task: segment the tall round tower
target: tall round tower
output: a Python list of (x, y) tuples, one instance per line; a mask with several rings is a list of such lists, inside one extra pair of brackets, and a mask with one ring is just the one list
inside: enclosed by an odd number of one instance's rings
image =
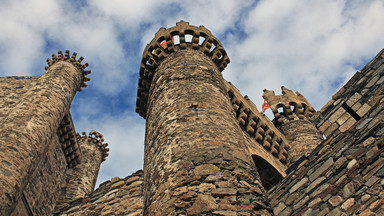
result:
[[(0, 120), (1, 126), (0, 131), (2, 135), (0, 138), (0, 158), (2, 159), (0, 163), (1, 174), (0, 189), (0, 215), (9, 215), (15, 210), (18, 200), (22, 200), (23, 196), (23, 192), (31, 182), (31, 177), (48, 163), (44, 163), (47, 157), (57, 156), (53, 153), (59, 138), (55, 135), (64, 117), (69, 111), (71, 103), (77, 91), (86, 86), (85, 82), (91, 80), (86, 76), (91, 72), (85, 70), (89, 63), (82, 64), (83, 57), (76, 59), (76, 52), (71, 57), (69, 51), (62, 53), (61, 51), (56, 55), (52, 55), (52, 59), (47, 59), (48, 65), (44, 74), (40, 77), (18, 97), (18, 101), (8, 112), (1, 115)], [(68, 167), (77, 163), (76, 158), (79, 156), (71, 153), (77, 151), (72, 151), (67, 154), (74, 157), (68, 159)], [(50, 181), (51, 185), (53, 189), (47, 192), (53, 194), (59, 187), (59, 181)], [(58, 172), (50, 172), (57, 176), (57, 178), (61, 178), (64, 170), (54, 170)], [(29, 202), (37, 203), (42, 202), (34, 197), (31, 198), (35, 199)]]
[(87, 136), (85, 132), (83, 132), (81, 137), (78, 133), (77, 135), (77, 141), (79, 144), (81, 151), (81, 162), (74, 167), (67, 170), (66, 172), (66, 176), (61, 189), (61, 193), (55, 207), (57, 211), (66, 205), (71, 201), (78, 198), (82, 198), (94, 191), (94, 189), (97, 179), (100, 167), (102, 162), (105, 161), (108, 154), (109, 149), (107, 148), (108, 144), (107, 143), (103, 143), (104, 141), (103, 135), (93, 130)]
[(154, 39), (146, 46), (141, 63), (136, 111), (146, 119), (145, 153), (144, 166), (144, 215), (176, 215), (180, 214), (197, 215), (207, 213), (247, 215), (254, 213), (269, 215), (268, 207), (258, 173), (251, 157), (245, 145), (245, 139), (234, 112), (221, 71), (229, 64), (229, 59), (221, 43), (204, 26), (196, 27), (182, 21), (174, 27), (168, 29), (162, 28), (157, 32)]
[(264, 89), (263, 97), (269, 104), (274, 115), (273, 123), (283, 133), (290, 143), (291, 147), (288, 152), (287, 166), (290, 166), (302, 156), (307, 156), (323, 141), (321, 134), (317, 129), (311, 118), (315, 111), (311, 104), (307, 101), (305, 97), (298, 92), (296, 94), (292, 91), (282, 86), (282, 95), (275, 95), (274, 91)]

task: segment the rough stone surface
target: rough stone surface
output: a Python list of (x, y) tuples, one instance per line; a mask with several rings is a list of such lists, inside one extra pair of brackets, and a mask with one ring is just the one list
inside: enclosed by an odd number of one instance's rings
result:
[[(147, 120), (144, 171), (139, 171), (125, 178), (116, 177), (100, 185), (98, 189), (93, 189), (101, 161), (105, 160), (108, 151), (101, 137), (96, 134), (85, 136), (76, 136), (69, 111), (74, 94), (89, 80), (80, 59), (62, 53), (49, 59), (47, 70), (41, 77), (12, 77), (0, 78), (0, 171), (0, 215), (58, 215), (67, 216), (90, 215), (242, 215), (384, 215), (384, 53), (384, 49), (359, 72), (346, 83), (319, 112), (315, 112), (306, 99), (299, 92), (295, 93), (283, 87), (283, 95), (277, 96), (271, 91), (265, 91), (265, 96), (271, 103), (275, 117), (273, 122), (257, 110), (256, 106), (233, 85), (223, 79), (220, 72), (227, 66), (229, 60), (220, 42), (205, 27), (194, 27), (185, 22), (181, 22), (171, 29), (160, 29), (155, 38), (146, 48), (140, 68), (137, 104), (137, 112)], [(171, 37), (176, 33), (181, 42), (175, 45)], [(186, 42), (184, 35), (192, 35), (192, 42)], [(203, 43), (199, 43), (200, 37), (204, 38)], [(212, 43), (216, 48), (211, 50)]]

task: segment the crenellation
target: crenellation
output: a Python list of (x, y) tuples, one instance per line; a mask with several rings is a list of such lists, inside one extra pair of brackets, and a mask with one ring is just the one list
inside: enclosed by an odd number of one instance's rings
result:
[[(323, 139), (319, 131), (313, 122), (313, 118), (315, 116), (315, 110), (302, 94), (298, 92), (294, 93), (294, 92), (282, 86), (282, 95), (275, 95), (274, 91), (264, 89), (263, 98), (267, 101), (271, 108), (275, 118), (273, 120), (274, 125), (285, 135), (291, 146), (291, 149), (284, 149), (290, 157), (287, 162), (288, 167), (292, 165), (303, 156), (305, 157), (309, 155)], [(332, 124), (335, 121), (330, 120)], [(321, 130), (324, 131), (324, 126)]]
[(196, 27), (182, 21), (170, 28), (160, 28), (151, 42), (145, 48), (140, 66), (136, 110), (146, 121), (144, 169), (124, 178), (116, 177), (103, 183), (94, 190), (101, 163), (106, 160), (109, 150), (102, 134), (96, 131), (76, 133), (70, 111), (70, 107), (75, 94), (87, 85), (89, 71), (84, 70), (89, 64), (82, 64), (84, 58), (75, 59), (78, 54), (60, 51), (47, 60), (46, 72), (40, 77), (0, 77), (0, 83), (0, 201), (0, 215), (60, 215), (65, 216), (88, 215), (255, 215), (384, 215), (384, 49), (332, 96), (320, 111), (316, 112), (303, 95), (282, 87), (282, 95), (275, 95), (274, 91), (264, 90), (263, 96), (269, 104), (274, 115), (273, 122), (259, 111), (249, 97), (244, 95), (232, 84), (224, 80), (221, 73), (230, 61), (219, 40), (204, 26)]
[[(140, 68), (138, 88), (137, 103), (136, 111), (145, 119), (147, 107), (147, 102), (149, 94), (149, 90), (153, 77), (156, 72), (156, 69), (159, 65), (166, 57), (180, 49), (183, 50), (189, 48), (202, 51), (205, 54), (216, 64), (217, 68), (221, 71), (225, 68), (230, 61), (224, 49), (219, 40), (212, 35), (210, 31), (203, 26), (197, 27), (189, 25), (188, 22), (181, 21), (176, 24), (176, 26), (168, 29), (162, 28), (156, 33), (155, 37), (145, 48)], [(186, 35), (192, 35), (192, 41), (186, 41)], [(179, 41), (178, 43), (172, 38), (179, 37)], [(162, 41), (166, 41), (166, 45), (161, 45)], [(204, 41), (201, 43), (199, 42), (201, 37)]]

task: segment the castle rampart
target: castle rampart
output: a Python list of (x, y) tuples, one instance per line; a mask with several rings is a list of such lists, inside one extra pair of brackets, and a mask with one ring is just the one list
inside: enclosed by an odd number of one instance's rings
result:
[[(28, 189), (27, 184), (33, 184), (31, 177), (44, 169), (44, 166), (36, 166), (42, 164), (48, 155), (57, 153), (56, 147), (59, 143), (57, 131), (64, 116), (69, 110), (72, 100), (76, 93), (85, 84), (83, 83), (89, 79), (84, 76), (90, 72), (84, 71), (87, 64), (82, 65), (80, 60), (76, 60), (74, 54), (71, 58), (68, 51), (64, 56), (60, 51), (59, 56), (53, 55), (53, 60), (48, 60), (48, 66), (46, 72), (32, 84), (13, 107), (1, 121), (2, 126), (0, 131), (3, 135), (0, 139), (1, 172), (0, 191), (0, 215), (9, 215), (15, 208), (17, 200), (22, 200), (22, 192)], [(55, 181), (49, 182), (54, 188), (58, 189), (60, 185), (60, 177)], [(28, 201), (30, 203), (38, 203), (34, 195)], [(57, 193), (57, 190), (46, 191), (53, 194)], [(55, 198), (51, 202), (55, 203)], [(60, 159), (57, 163), (61, 164)]]

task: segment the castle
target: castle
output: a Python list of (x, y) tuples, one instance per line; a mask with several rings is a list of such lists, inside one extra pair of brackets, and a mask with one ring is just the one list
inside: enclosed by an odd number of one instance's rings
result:
[(80, 134), (76, 133), (69, 110), (76, 92), (87, 86), (88, 77), (87, 64), (82, 64), (83, 57), (77, 59), (76, 53), (61, 52), (49, 59), (46, 71), (41, 77), (0, 77), (1, 96), (0, 107), (1, 130), (0, 157), (0, 215), (167, 215), (220, 215), (224, 216), (277, 215), (384, 215), (384, 50), (351, 78), (324, 106), (320, 111), (315, 111), (303, 95), (282, 87), (282, 95), (276, 95), (274, 91), (264, 90), (264, 98), (269, 104), (274, 116), (272, 122), (260, 111), (247, 96), (243, 96), (235, 86), (223, 79), (221, 73), (230, 61), (220, 41), (204, 26), (196, 27), (182, 21), (170, 29), (161, 28), (144, 50), (139, 75), (136, 112), (146, 120), (145, 151), (144, 168), (123, 179), (117, 177), (103, 183), (94, 191), (95, 184), (101, 162), (108, 156), (108, 149), (102, 135), (96, 131)]

